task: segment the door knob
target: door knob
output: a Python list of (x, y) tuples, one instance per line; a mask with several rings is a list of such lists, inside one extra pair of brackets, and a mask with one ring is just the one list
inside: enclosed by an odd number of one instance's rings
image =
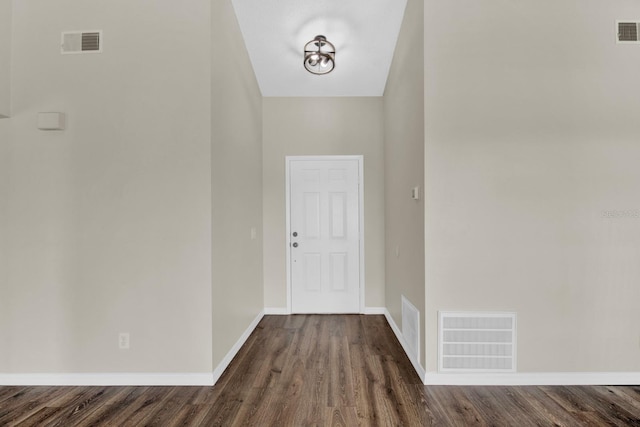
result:
[(295, 242), (291, 245), (295, 248), (299, 247), (298, 246), (298, 243), (296, 242)]

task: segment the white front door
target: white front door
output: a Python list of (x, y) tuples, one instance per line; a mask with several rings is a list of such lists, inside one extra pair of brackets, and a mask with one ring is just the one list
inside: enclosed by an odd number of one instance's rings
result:
[(360, 309), (360, 205), (359, 182), (361, 162), (358, 158), (328, 159), (289, 160), (289, 191), (290, 221), (289, 228), (291, 296), (292, 313), (358, 313)]

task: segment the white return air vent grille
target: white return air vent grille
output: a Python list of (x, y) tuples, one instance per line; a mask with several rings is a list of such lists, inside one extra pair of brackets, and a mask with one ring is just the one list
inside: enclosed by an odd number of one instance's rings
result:
[(616, 21), (617, 33), (617, 43), (628, 44), (640, 44), (640, 40), (639, 36), (640, 30), (640, 22), (630, 21)]
[(402, 334), (408, 347), (414, 358), (418, 361), (420, 360), (420, 314), (418, 309), (402, 294), (401, 299), (402, 304), (401, 308), (402, 314)]
[(443, 372), (516, 372), (516, 313), (445, 312), (439, 312), (439, 370)]
[(61, 46), (61, 54), (67, 54), (94, 53), (102, 53), (102, 31), (76, 31), (74, 32), (66, 32), (62, 33)]

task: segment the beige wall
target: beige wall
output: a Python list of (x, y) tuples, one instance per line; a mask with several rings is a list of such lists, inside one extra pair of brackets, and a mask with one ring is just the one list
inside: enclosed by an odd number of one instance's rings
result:
[[(417, 201), (411, 198), (411, 189), (419, 185), (422, 193), (424, 178), (424, 111), (423, 0), (408, 0), (384, 95), (384, 152), (385, 196), (385, 260), (386, 306), (398, 326), (402, 325), (401, 298), (402, 294), (421, 312), (421, 331), (424, 331), (425, 296), (424, 219), (424, 197)], [(421, 348), (421, 362), (423, 367), (425, 352)], [(424, 337), (420, 342), (424, 346)]]
[[(262, 260), (262, 99), (236, 19), (230, 0), (212, 2), (212, 85), (211, 90), (212, 116), (212, 135), (213, 247), (212, 257), (213, 279), (213, 367), (217, 366), (253, 320), (263, 310)], [(251, 227), (256, 228), (256, 239), (251, 239)]]
[(285, 156), (296, 155), (364, 155), (364, 169), (365, 191), (364, 195), (365, 249), (365, 306), (370, 307), (384, 307), (384, 258), (383, 127), (382, 98), (263, 98), (263, 219), (264, 241), (264, 305), (269, 308), (287, 308), (285, 243), (286, 239), (285, 208)]
[[(7, 248), (6, 230), (7, 226), (6, 219), (6, 208), (9, 179), (8, 171), (10, 151), (9, 152), (10, 124), (9, 120), (1, 117), (9, 115), (10, 105), (10, 63), (11, 41), (11, 0), (0, 0), (0, 290), (7, 288), (7, 275), (6, 260)], [(8, 311), (6, 299), (1, 297), (2, 295), (0, 291), (0, 325), (6, 325), (8, 320)], [(0, 327), (0, 342), (8, 342), (7, 328)], [(7, 354), (0, 354), (0, 366), (6, 366)]]
[(638, 142), (640, 101), (640, 52), (637, 46), (615, 45), (615, 20), (640, 16), (640, 4), (633, 0), (599, 1), (595, 0), (543, 2), (538, 1), (498, 2), (490, 0), (427, 1), (425, 5), (426, 231), (427, 371), (436, 370), (437, 310), (512, 310), (518, 313), (519, 371), (640, 371), (640, 246), (640, 218), (604, 218), (603, 211), (640, 209), (640, 146)]
[[(5, 186), (0, 186), (0, 200), (6, 200), (6, 215), (0, 223), (5, 248), (0, 300), (4, 303), (1, 330), (0, 373), (52, 372), (212, 372), (211, 314), (210, 55), (210, 1), (194, 0), (187, 7), (169, 0), (147, 1), (21, 0), (13, 3), (13, 117), (0, 125), (0, 154), (11, 153), (3, 168)], [(60, 55), (59, 47), (61, 31), (99, 29), (104, 30), (104, 53), (89, 55)], [(68, 115), (68, 129), (62, 132), (43, 132), (34, 128), (38, 111), (62, 111)], [(119, 331), (131, 333), (131, 350), (121, 351), (117, 346)]]
[[(2, 289), (8, 289), (6, 261), (8, 250), (6, 231), (7, 230), (6, 209), (9, 179), (8, 169), (10, 152), (9, 149), (9, 119), (0, 119), (0, 325), (7, 325), (9, 320), (8, 312), (7, 299), (2, 297), (4, 296)], [(0, 342), (7, 343), (9, 334), (9, 328), (0, 326)], [(2, 351), (0, 354), (0, 367), (7, 366), (7, 362), (8, 352)]]
[(9, 116), (10, 110), (10, 65), (11, 49), (12, 9), (11, 0), (0, 0), (0, 118), (3, 116)]

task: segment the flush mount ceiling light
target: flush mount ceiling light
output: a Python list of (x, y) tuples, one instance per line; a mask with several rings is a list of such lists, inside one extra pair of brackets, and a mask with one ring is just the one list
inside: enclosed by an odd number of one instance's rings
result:
[(332, 43), (328, 42), (325, 36), (319, 35), (305, 45), (304, 50), (304, 66), (306, 70), (313, 74), (326, 74), (332, 71), (335, 66), (335, 48)]

